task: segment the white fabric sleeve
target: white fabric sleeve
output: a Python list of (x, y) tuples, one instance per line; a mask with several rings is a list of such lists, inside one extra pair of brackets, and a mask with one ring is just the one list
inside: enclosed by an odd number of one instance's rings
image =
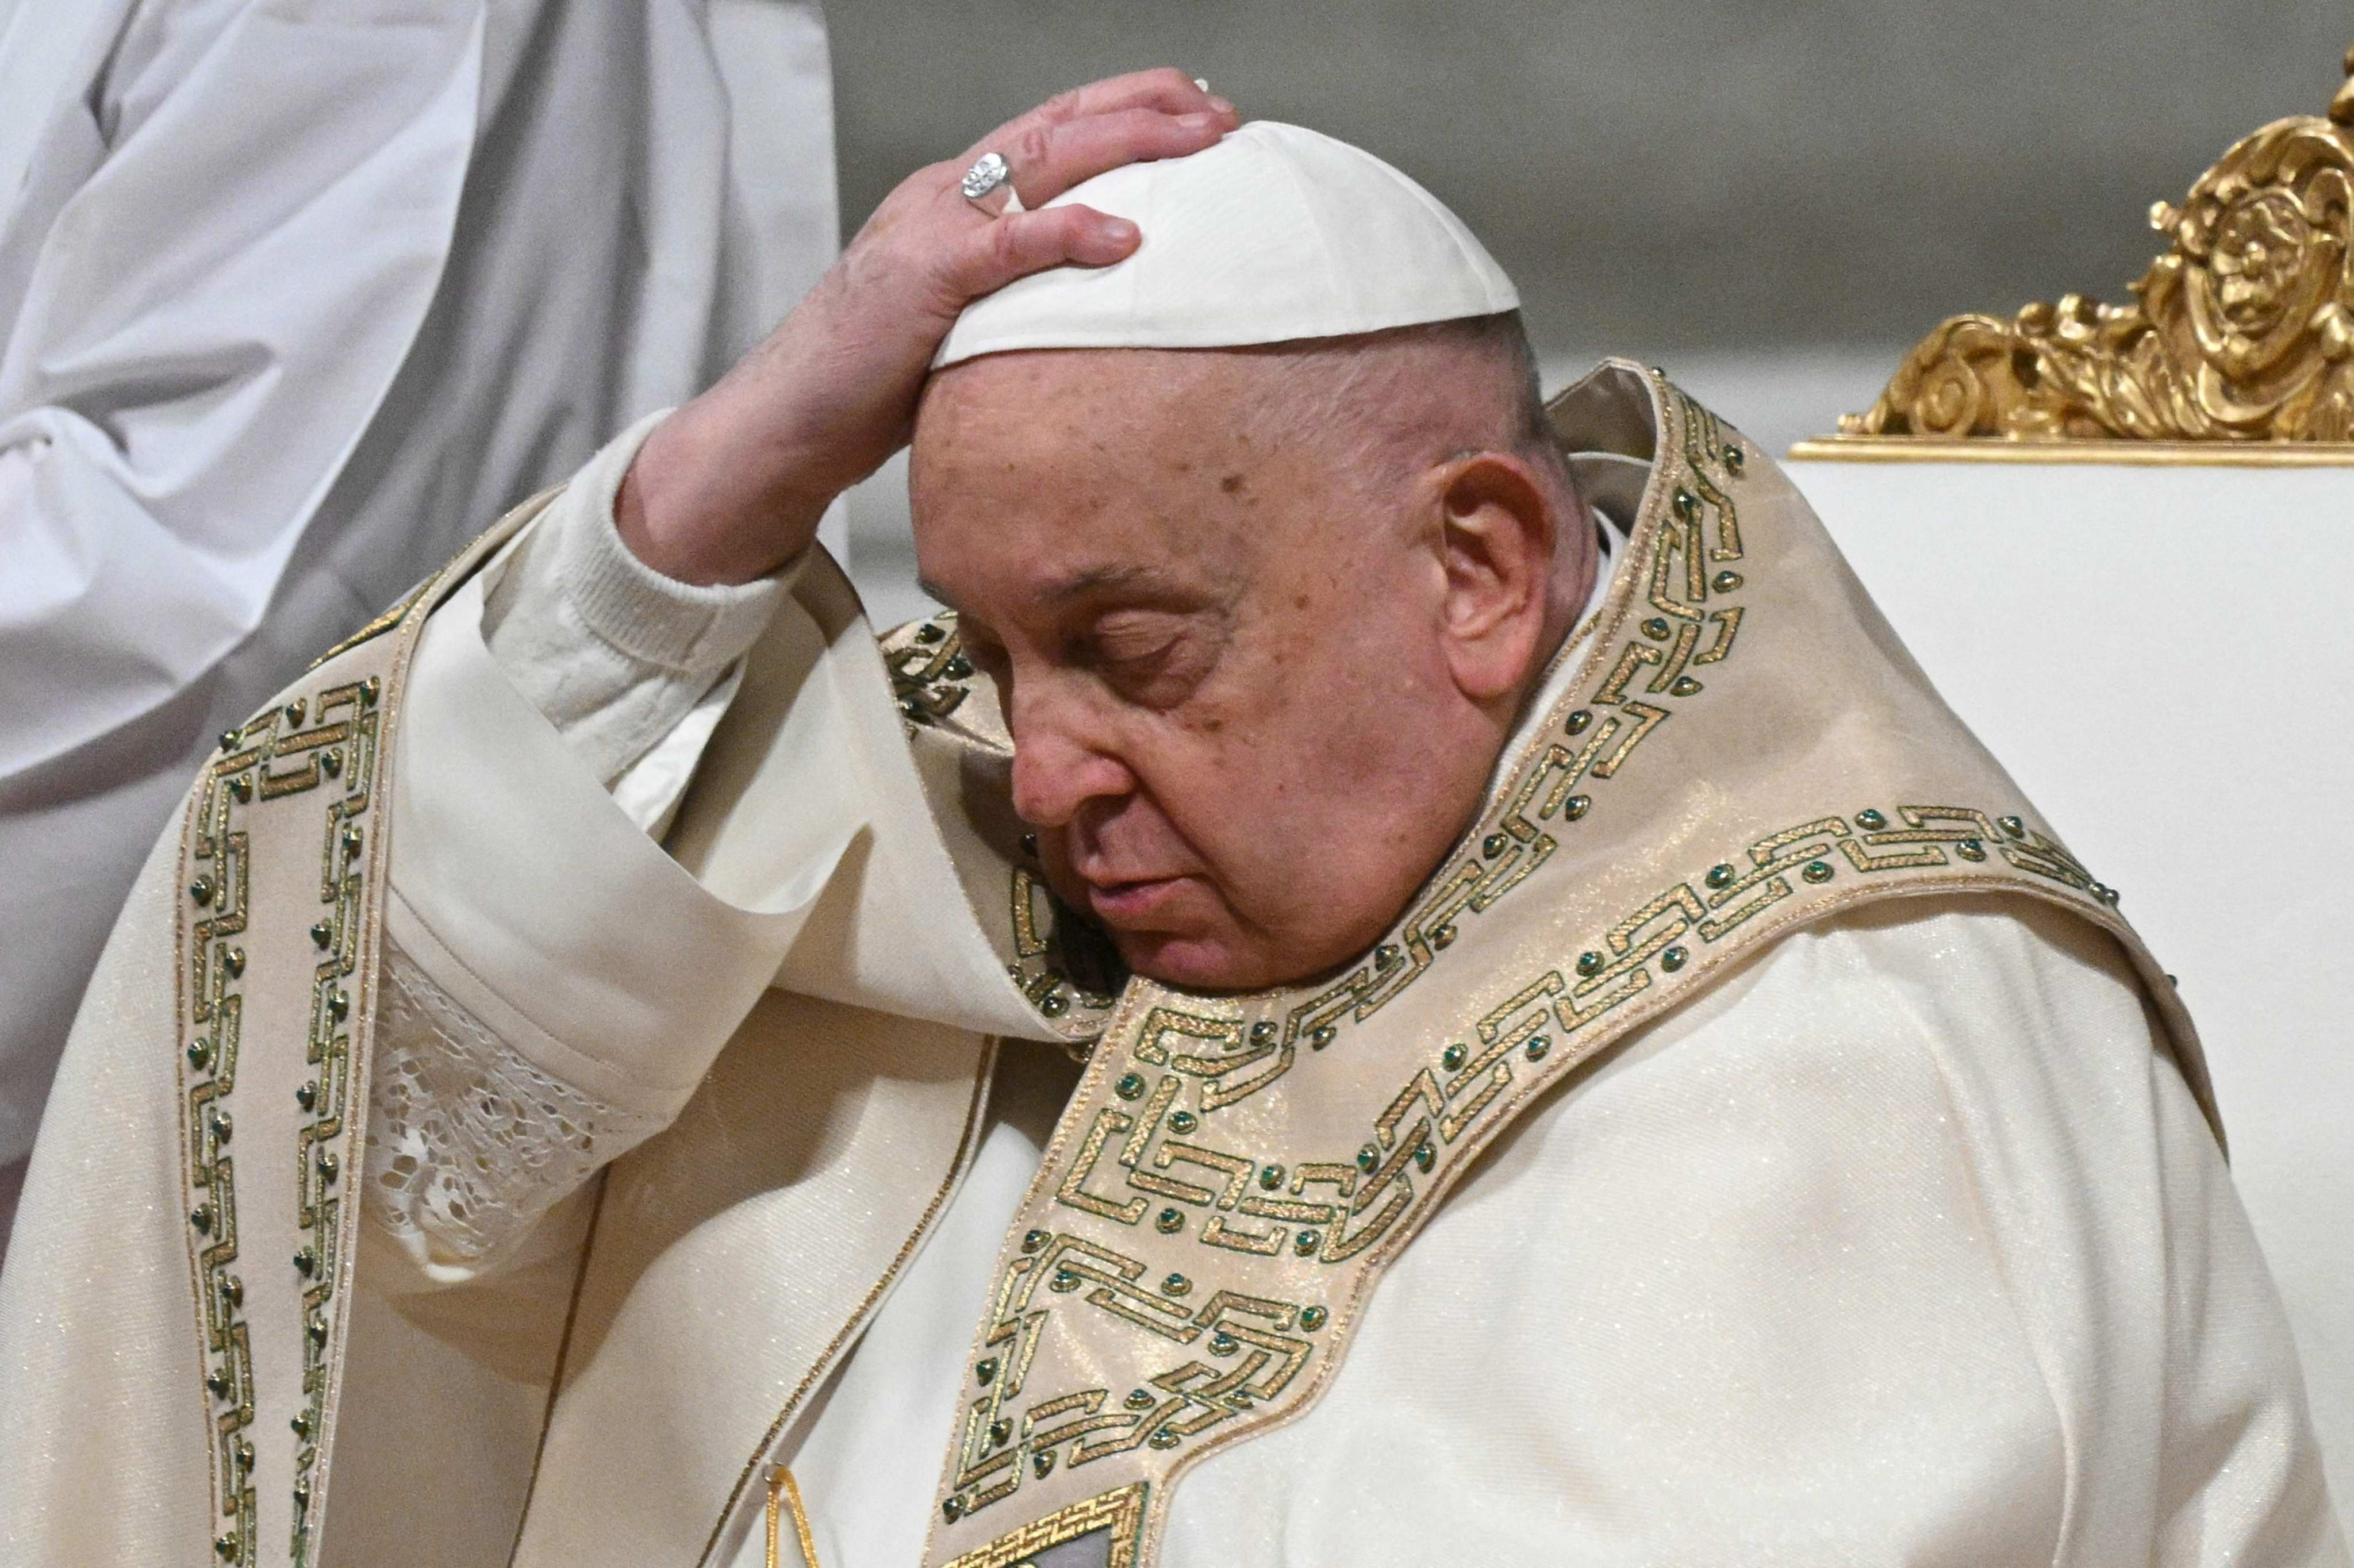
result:
[(778, 576), (738, 586), (697, 587), (668, 577), (642, 563), (620, 539), (612, 518), (616, 494), (630, 462), (667, 410), (643, 418), (598, 453), (507, 556), (488, 574), (482, 628), (493, 660), (640, 827), (656, 831), (675, 802), (735, 689), (740, 658), (765, 630), (784, 590)]
[(1885, 902), (1791, 936), (1531, 1112), (1487, 1156), (1382, 1280), (1331, 1391), (1299, 1422), (1204, 1462), (1172, 1499), (1166, 1566), (1445, 1560), (1522, 1568), (1566, 1563), (1776, 1565), (2005, 1563), (2340, 1568), (2345, 1564), (2285, 1319), (2216, 1149), (2107, 937), (2041, 906)]

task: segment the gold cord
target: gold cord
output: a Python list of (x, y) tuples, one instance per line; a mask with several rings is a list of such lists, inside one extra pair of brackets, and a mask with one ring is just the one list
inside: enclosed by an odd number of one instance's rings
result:
[(782, 1568), (779, 1555), (780, 1526), (783, 1514), (789, 1510), (804, 1568), (820, 1568), (814, 1542), (800, 1490), (788, 1467), (780, 1465), (772, 1467), (769, 1482), (767, 1510), (766, 1558), (768, 1568)]

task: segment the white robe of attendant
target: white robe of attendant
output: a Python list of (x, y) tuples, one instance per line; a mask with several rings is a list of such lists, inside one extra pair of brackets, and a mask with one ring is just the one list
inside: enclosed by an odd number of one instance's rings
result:
[[(1176, 1488), (1161, 1560), (1167, 1568), (1765, 1564), (2345, 1565), (2286, 1324), (2219, 1152), (2110, 939), (2040, 906), (1926, 899), (1873, 906), (1791, 936), (1523, 1116), (1384, 1276), (1340, 1375), (1303, 1418), (1207, 1459)], [(613, 444), (507, 556), (436, 616), (419, 652), (419, 691), (462, 669), (523, 694), (636, 824), (659, 832), (734, 684), (736, 662), (772, 613), (798, 613), (776, 583), (690, 589), (636, 563), (612, 532), (610, 496), (646, 426)], [(645, 1064), (596, 1063), (595, 1083), (569, 1082), (451, 1001), (427, 964), (395, 947), (367, 1160), (372, 1217), (430, 1282), (476, 1278), (527, 1245), (533, 1221), (676, 1110), (675, 1084), (634, 1094)], [(993, 1261), (1076, 1072), (1055, 1046), (1009, 1039), (978, 1157), (926, 1246), (784, 1445), (824, 1568), (904, 1568), (919, 1557)], [(810, 756), (799, 792), (816, 814), (856, 814), (826, 757)], [(727, 1525), (716, 1562), (758, 1568), (765, 1549), (755, 1500)], [(413, 728), (404, 757), (412, 781), (439, 765)], [(1012, 1009), (998, 1025), (1015, 1037), (1036, 1025)]]
[(27, 0), (0, 11), (0, 1245), (57, 1057), (90, 969), (134, 874), (214, 735), (242, 721), (317, 653), (374, 616), (515, 499), (567, 475), (615, 428), (701, 389), (777, 322), (830, 261), (837, 242), (827, 44), (818, 7), (802, 0)]

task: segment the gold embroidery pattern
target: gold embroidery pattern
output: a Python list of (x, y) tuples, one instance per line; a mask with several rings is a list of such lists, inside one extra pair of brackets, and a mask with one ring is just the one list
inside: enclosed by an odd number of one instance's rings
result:
[[(968, 1404), (959, 1440), (958, 1472), (943, 1511), (951, 1521), (1011, 1495), (1021, 1486), (1023, 1467), (1044, 1478), (1059, 1462), (1072, 1468), (1144, 1446), (1163, 1450), (1281, 1393), (1308, 1364), (1314, 1347), (1298, 1333), (1321, 1325), (1321, 1310), (1257, 1295), (1218, 1289), (1189, 1307), (1193, 1283), (1179, 1274), (1147, 1282), (1145, 1263), (1076, 1235), (1033, 1231), (999, 1281), (973, 1375), (981, 1392)], [(1071, 1295), (1179, 1347), (1203, 1347), (1226, 1367), (1190, 1357), (1153, 1375), (1112, 1407), (1112, 1391), (1099, 1387), (1071, 1391), (1031, 1404), (1017, 1417), (1008, 1413), (1024, 1389), (1053, 1311), (1038, 1299), (1042, 1285), (1050, 1295)]]
[[(1026, 870), (1016, 868), (1009, 878), (1009, 916), (1013, 955), (1007, 972), (1033, 1006), (1048, 1020), (1062, 1020), (1076, 1003), (1082, 1014), (1107, 1014), (1118, 999), (1080, 987), (1054, 965), (1050, 949), (1052, 906), (1044, 883)], [(1041, 906), (1048, 911), (1042, 918)]]
[(1096, 1532), (1109, 1531), (1105, 1568), (1133, 1568), (1139, 1558), (1148, 1486), (1140, 1482), (1066, 1507), (1005, 1535), (987, 1546), (952, 1560), (946, 1568), (1019, 1568), (1034, 1554)]
[(217, 1506), (225, 1526), (213, 1542), (219, 1560), (244, 1568), (256, 1559), (257, 1498), (252, 1480), (254, 1449), (248, 1434), (256, 1412), (249, 1330), (241, 1313), (245, 1287), (233, 1268), (239, 1257), (230, 1099), (235, 1087), (242, 1001), (234, 983), (245, 969), (244, 952), (233, 940), (246, 931), (249, 883), (247, 834), (235, 826), (237, 810), (253, 798), (252, 768), (262, 751), (243, 746), (244, 730), (223, 736), (224, 756), (209, 768), (196, 808), (186, 869), (194, 872), (184, 890), (199, 912), (185, 927), (184, 998), (192, 1032), (183, 1075), (188, 1183), (194, 1191), (188, 1219), (197, 1237), (198, 1308), (206, 1352), (205, 1386), (215, 1425)]
[(895, 631), (882, 641), (882, 652), (901, 715), (910, 725), (931, 726), (944, 722), (966, 700), (974, 666), (962, 650), (954, 611), (945, 611)]
[(345, 1023), (355, 1008), (347, 984), (358, 962), (364, 833), (376, 754), (378, 680), (373, 677), (323, 690), (312, 705), (300, 698), (267, 711), (222, 737), (222, 754), (207, 769), (195, 812), (187, 895), (197, 908), (185, 955), (189, 1017), (197, 1032), (185, 1052), (192, 1227), (207, 1242), (197, 1258), (207, 1363), (206, 1386), (215, 1404), (222, 1530), (213, 1544), (221, 1562), (245, 1565), (256, 1561), (253, 1365), (238, 1256), (231, 1108), (243, 1000), (234, 988), (246, 968), (246, 953), (236, 941), (249, 926), (249, 834), (238, 826), (245, 810), (342, 781), (325, 811), (321, 889), (327, 914), (309, 929), (311, 940), (324, 955), (315, 972), (307, 1059), (318, 1074), (296, 1091), (301, 1110), (298, 1220), (303, 1234), (291, 1263), (304, 1284), (304, 1404), (291, 1423), (297, 1440), (291, 1552), (295, 1563), (309, 1563), (309, 1506), (330, 1364), (340, 1204), (333, 1193), (346, 1154), (350, 1050)]
[[(297, 1451), (292, 1551), (295, 1564), (309, 1563), (311, 1483), (324, 1425), (339, 1260), (340, 1201), (334, 1193), (341, 1174), (350, 1090), (350, 1039), (345, 1022), (358, 1010), (354, 993), (363, 910), (363, 856), (378, 740), (377, 683), (372, 679), (330, 688), (316, 698), (316, 728), (280, 737), (273, 750), (279, 759), (301, 756), (302, 765), (282, 775), (281, 791), (305, 790), (341, 777), (344, 789), (325, 808), (321, 883), (322, 917), (309, 930), (323, 957), (314, 969), (306, 1062), (317, 1074), (297, 1090), (297, 1102), (309, 1118), (299, 1130), (297, 1223), (305, 1233), (293, 1262), (304, 1280), (303, 1409), (295, 1419)], [(264, 797), (274, 792), (265, 779)]]

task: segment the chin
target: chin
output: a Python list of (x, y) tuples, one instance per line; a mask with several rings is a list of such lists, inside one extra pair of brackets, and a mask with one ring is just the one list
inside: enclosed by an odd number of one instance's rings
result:
[(1210, 935), (1140, 932), (1114, 932), (1114, 941), (1128, 967), (1137, 974), (1165, 985), (1198, 991), (1228, 991), (1260, 989), (1274, 983), (1264, 962)]

